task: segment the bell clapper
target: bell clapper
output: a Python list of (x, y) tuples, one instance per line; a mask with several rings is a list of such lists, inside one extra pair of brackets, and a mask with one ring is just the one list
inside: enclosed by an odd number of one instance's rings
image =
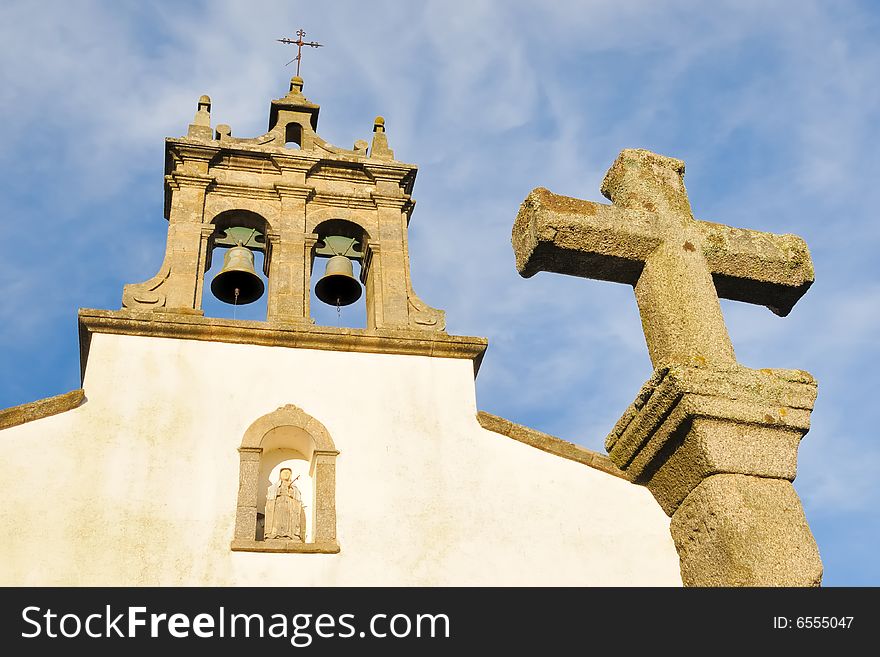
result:
[(337, 316), (338, 326), (341, 326), (341, 302), (340, 298), (337, 298), (336, 302)]
[(234, 290), (234, 298), (233, 319), (236, 319), (238, 299), (240, 294), (240, 290), (237, 286)]

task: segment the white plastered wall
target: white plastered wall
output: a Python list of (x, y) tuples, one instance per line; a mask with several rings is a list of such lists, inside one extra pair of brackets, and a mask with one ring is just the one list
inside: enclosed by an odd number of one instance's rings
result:
[[(669, 533), (669, 521), (645, 488), (485, 430), (477, 422), (472, 364), (469, 360), (311, 350), (156, 338), (94, 334), (83, 388), (87, 399), (80, 408), (0, 432), (0, 479), (4, 503), (0, 509), (0, 585), (681, 585), (678, 558)], [(336, 465), (339, 554), (283, 554), (231, 552), (239, 475), (239, 445), (249, 424), (286, 403), (298, 406), (325, 425), (340, 452)]]

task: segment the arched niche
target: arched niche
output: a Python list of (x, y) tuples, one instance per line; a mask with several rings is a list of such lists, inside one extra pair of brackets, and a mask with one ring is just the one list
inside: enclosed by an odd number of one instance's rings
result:
[(257, 525), (256, 540), (263, 540), (264, 536), (266, 511), (266, 497), (270, 485), (279, 480), (281, 468), (289, 468), (292, 472), (292, 477), (302, 496), (305, 522), (304, 542), (314, 542), (314, 497), (313, 458), (316, 444), (313, 438), (301, 428), (288, 425), (282, 425), (269, 430), (262, 439), (261, 445), (262, 449), (257, 494)]
[[(335, 480), (335, 463), (338, 452), (326, 428), (317, 420), (296, 406), (286, 405), (256, 420), (246, 431), (239, 449), (240, 469), (235, 531), (232, 550), (284, 552), (333, 553), (340, 551), (336, 536)], [(305, 542), (281, 540), (262, 540), (258, 521), (264, 507), (269, 480), (283, 467), (289, 467), (304, 480), (300, 489), (307, 514)]]

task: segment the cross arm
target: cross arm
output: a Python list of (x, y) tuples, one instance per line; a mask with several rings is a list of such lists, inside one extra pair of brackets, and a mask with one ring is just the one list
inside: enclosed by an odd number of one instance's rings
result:
[(777, 315), (786, 316), (814, 282), (814, 272), (811, 257), (806, 243), (799, 237), (789, 234), (782, 235), (754, 230), (733, 228), (726, 225), (705, 221), (696, 221), (702, 251), (712, 275), (718, 297), (766, 306)]
[(555, 194), (544, 188), (536, 188), (527, 197), (521, 206), (513, 227), (512, 239), (517, 269), (523, 277), (530, 277), (540, 271), (544, 271), (635, 285), (640, 275), (646, 259), (659, 243), (661, 238), (652, 228), (648, 217), (641, 212)]
[[(518, 272), (525, 278), (543, 271), (634, 285), (638, 282), (646, 260), (665, 237), (658, 229), (652, 213), (558, 195), (543, 188), (536, 188), (527, 197), (521, 206), (513, 227), (512, 240)], [(814, 281), (812, 261), (806, 243), (799, 237), (731, 227), (713, 222), (691, 220), (696, 230), (681, 233), (683, 249), (699, 248), (705, 259), (719, 297), (766, 306), (780, 316), (786, 316)]]

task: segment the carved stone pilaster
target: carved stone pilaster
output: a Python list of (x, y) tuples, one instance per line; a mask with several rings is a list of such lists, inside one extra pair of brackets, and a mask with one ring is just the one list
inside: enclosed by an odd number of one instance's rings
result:
[(271, 231), (267, 234), (267, 274), (269, 279), (268, 302), (268, 322), (309, 323), (309, 287), (305, 253), (311, 250), (316, 240), (315, 236), (303, 234), (301, 231), (289, 230)]
[(240, 457), (239, 487), (234, 539), (255, 540), (255, 532), (257, 517), (257, 496), (262, 449), (258, 447), (243, 447), (239, 449)]

